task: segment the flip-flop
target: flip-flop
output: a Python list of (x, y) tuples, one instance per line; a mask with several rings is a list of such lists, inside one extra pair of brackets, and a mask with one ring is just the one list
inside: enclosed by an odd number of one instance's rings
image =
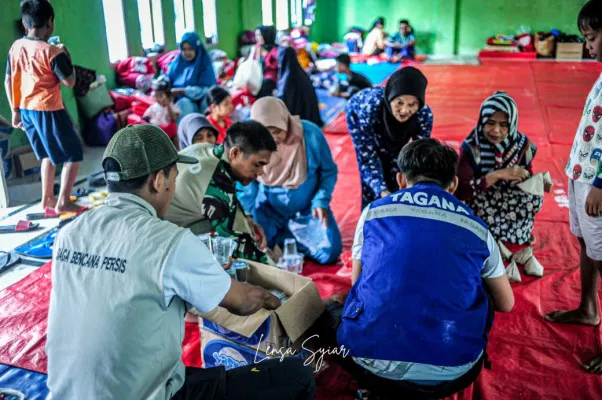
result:
[(23, 245), (17, 247), (14, 251), (22, 255), (28, 256), (36, 258), (49, 259), (52, 257), (52, 247), (54, 243), (56, 235), (59, 229), (58, 228), (54, 228), (45, 235), (40, 238), (35, 239)]
[(81, 187), (72, 193), (72, 196), (79, 198), (82, 197), (87, 196), (90, 194), (95, 192), (95, 191), (91, 189), (81, 188)]
[(23, 264), (32, 266), (36, 266), (38, 267), (43, 265), (47, 262), (38, 260), (28, 259), (21, 257), (18, 253), (14, 252), (8, 252), (0, 251), (0, 272), (13, 266), (17, 264)]
[(0, 399), (4, 399), (6, 397), (14, 397), (18, 400), (26, 400), (26, 396), (20, 391), (7, 388), (0, 388)]
[(0, 234), (9, 233), (23, 232), (27, 232), (35, 230), (39, 228), (39, 223), (33, 223), (29, 221), (20, 220), (16, 225), (0, 226)]
[(48, 259), (52, 258), (52, 248), (57, 232), (65, 225), (74, 220), (77, 216), (67, 219), (61, 220), (58, 226), (47, 232), (42, 234), (22, 245), (14, 249), (15, 252), (28, 257), (44, 259)]
[(80, 214), (88, 210), (88, 207), (82, 206), (75, 212), (68, 212), (59, 214), (52, 208), (46, 208), (44, 213), (35, 213), (27, 214), (26, 217), (28, 221), (44, 219), (58, 218), (63, 219), (68, 219)]

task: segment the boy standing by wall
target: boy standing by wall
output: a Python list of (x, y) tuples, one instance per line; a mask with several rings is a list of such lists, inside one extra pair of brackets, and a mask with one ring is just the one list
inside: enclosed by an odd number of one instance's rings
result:
[[(47, 214), (70, 212), (76, 212), (80, 210), (69, 198), (79, 169), (79, 163), (83, 158), (83, 148), (72, 121), (64, 107), (61, 94), (61, 83), (68, 87), (75, 86), (75, 74), (70, 55), (63, 45), (53, 46), (47, 42), (54, 30), (54, 11), (52, 5), (46, 0), (25, 0), (21, 2), (22, 22), (27, 31), (27, 36), (14, 42), (9, 52), (6, 71), (5, 88), (12, 111), (12, 124), (17, 128), (22, 128), (26, 133), (37, 158), (42, 161), (42, 206)], [(60, 193), (57, 201), (53, 191), (54, 178), (57, 164), (65, 164), (62, 172)]]
[[(569, 180), (570, 231), (578, 238), (581, 249), (580, 265), (581, 281), (581, 300), (577, 309), (568, 311), (555, 311), (545, 316), (548, 321), (559, 323), (571, 323), (595, 326), (600, 323), (598, 307), (598, 285), (602, 268), (602, 74), (594, 85), (587, 99), (583, 115), (574, 142), (566, 170)], [(578, 26), (586, 41), (586, 45), (590, 55), (598, 61), (602, 61), (602, 3), (598, 0), (591, 0), (583, 6), (578, 18)], [(585, 370), (591, 373), (602, 374), (602, 355), (599, 355), (584, 365)]]

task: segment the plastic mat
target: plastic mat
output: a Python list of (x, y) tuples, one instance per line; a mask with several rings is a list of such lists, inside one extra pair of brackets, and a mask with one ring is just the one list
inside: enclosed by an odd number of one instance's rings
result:
[[(545, 196), (543, 209), (537, 217), (534, 233), (537, 239), (535, 254), (545, 269), (545, 277), (538, 279), (524, 275), (521, 283), (513, 284), (517, 304), (511, 313), (496, 315), (488, 349), (492, 364), (492, 370), (484, 370), (476, 384), (454, 398), (461, 399), (598, 399), (602, 390), (602, 378), (582, 372), (581, 363), (602, 351), (599, 328), (548, 324), (542, 317), (549, 311), (577, 306), (579, 300), (578, 243), (570, 233), (567, 220), (566, 178), (563, 170), (587, 92), (599, 74), (597, 65), (586, 63), (503, 63), (485, 63), (482, 67), (464, 66), (420, 66), (430, 80), (427, 101), (434, 111), (435, 125), (433, 136), (455, 145), (459, 144), (474, 126), (481, 102), (496, 90), (505, 89), (516, 99), (519, 106), (519, 129), (533, 139), (540, 149), (534, 163), (536, 171), (549, 170), (555, 185), (553, 192)], [(47, 368), (44, 350), (50, 279), (48, 264), (0, 294), (0, 362), (42, 372)], [(340, 224), (345, 250), (350, 250), (356, 222), (360, 214), (360, 189), (355, 153), (348, 135), (326, 134), (339, 170), (339, 177), (333, 196), (332, 206), (335, 217)], [(346, 291), (349, 286), (348, 268), (319, 266), (308, 263), (303, 273), (315, 280), (322, 296)], [(353, 384), (346, 374), (335, 367), (331, 367), (318, 377), (318, 399), (353, 399)], [(193, 324), (187, 324), (183, 358), (187, 364), (198, 364), (198, 332)], [(547, 98), (552, 80), (557, 87), (564, 87), (571, 104), (562, 104), (562, 97)], [(552, 130), (555, 118), (567, 120), (566, 127)], [(549, 107), (567, 107), (563, 116), (548, 112)], [(584, 96), (579, 100), (570, 93), (580, 93)], [(562, 137), (562, 144), (554, 140)]]

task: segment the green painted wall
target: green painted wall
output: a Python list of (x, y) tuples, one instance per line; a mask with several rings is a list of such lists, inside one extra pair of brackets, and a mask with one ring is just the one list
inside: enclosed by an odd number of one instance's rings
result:
[(238, 45), (238, 36), (242, 29), (242, 9), (241, 0), (217, 0), (216, 3), (218, 35), (218, 43), (215, 47), (226, 51), (230, 57), (234, 57), (237, 55)]
[[(55, 32), (70, 51), (75, 64), (94, 69), (100, 74), (106, 75), (110, 86), (113, 86), (114, 73), (109, 64), (108, 48), (105, 33), (105, 28), (101, 1), (63, 0), (53, 0), (52, 3), (55, 9)], [(0, 62), (6, 66), (6, 56), (11, 45), (18, 37), (14, 21), (20, 19), (19, 0), (8, 0), (7, 4), (3, 5), (0, 22)], [(71, 89), (63, 88), (63, 99), (67, 108), (73, 117), (76, 118), (77, 112), (76, 100)], [(3, 84), (0, 99), (0, 113), (9, 119), (11, 114)], [(16, 129), (11, 137), (11, 145), (15, 147), (27, 143), (24, 133)]]
[[(0, 66), (2, 73), (6, 65), (8, 52), (13, 42), (17, 39), (18, 35), (15, 26), (15, 21), (20, 18), (20, 14), (19, 1), (15, 0), (9, 0), (8, 4), (3, 4), (1, 13), (0, 14), (0, 36)], [(0, 114), (10, 121), (11, 113), (4, 88), (4, 79), (2, 79), (2, 86), (0, 90)], [(3, 72), (1, 76), (5, 76)]]
[(262, 17), (261, 0), (241, 0), (242, 22), (242, 30), (253, 30), (257, 27), (262, 24)]
[[(107, 75), (109, 89), (115, 86), (114, 71), (109, 61), (108, 48), (101, 0), (52, 0), (56, 16), (55, 24), (56, 28), (55, 33), (68, 48), (75, 64), (96, 70), (98, 74)], [(219, 43), (215, 47), (225, 50), (232, 57), (237, 56), (238, 36), (243, 26), (249, 25), (251, 29), (261, 23), (261, 0), (217, 0), (217, 14)], [(6, 56), (11, 45), (18, 37), (14, 22), (20, 18), (19, 0), (3, 0), (2, 12), (0, 14), (0, 64), (3, 69), (6, 64)], [(123, 0), (127, 44), (130, 55), (142, 55), (142, 49), (138, 13), (137, 0)], [(175, 49), (176, 44), (173, 0), (162, 0), (162, 10), (167, 50)], [(76, 101), (71, 89), (63, 88), (63, 98), (68, 110), (75, 119), (77, 115)], [(202, 7), (202, 0), (194, 0), (196, 31), (203, 36)], [(11, 114), (3, 84), (0, 90), (0, 114), (10, 119)], [(23, 131), (15, 130), (11, 138), (12, 147), (16, 147), (28, 143)]]
[(417, 45), (419, 53), (436, 54), (476, 54), (483, 46), (487, 37), (500, 33), (514, 33), (523, 25), (531, 28), (533, 32), (541, 30), (559, 29), (568, 33), (578, 33), (576, 25), (576, 17), (585, 0), (423, 0), (419, 1), (411, 0), (319, 0), (315, 23), (312, 29), (312, 39), (319, 41), (342, 41), (343, 36), (352, 25), (361, 26), (368, 29), (375, 18), (382, 16), (386, 19), (385, 29), (390, 33), (396, 31), (398, 19), (406, 18), (410, 20), (417, 34)]

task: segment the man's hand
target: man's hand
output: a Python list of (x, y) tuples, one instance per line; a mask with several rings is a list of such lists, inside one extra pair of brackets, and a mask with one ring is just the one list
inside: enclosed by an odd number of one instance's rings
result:
[(590, 192), (586, 199), (585, 208), (586, 213), (591, 217), (602, 217), (602, 190), (596, 187), (592, 187)]
[(247, 220), (249, 224), (254, 235), (255, 242), (256, 241), (259, 245), (260, 249), (265, 249), (267, 245), (267, 240), (263, 228), (258, 224), (250, 217), (248, 217)]
[(266, 291), (266, 296), (264, 302), (264, 307), (268, 310), (274, 310), (278, 308), (281, 304), (281, 301), (274, 295), (268, 291)]
[(12, 124), (14, 128), (22, 128), (22, 125), (21, 114), (20, 110), (13, 110), (12, 115)]
[(312, 210), (313, 218), (318, 219), (319, 219), (320, 224), (327, 228), (328, 224), (328, 212), (326, 209), (322, 208), (315, 208)]

